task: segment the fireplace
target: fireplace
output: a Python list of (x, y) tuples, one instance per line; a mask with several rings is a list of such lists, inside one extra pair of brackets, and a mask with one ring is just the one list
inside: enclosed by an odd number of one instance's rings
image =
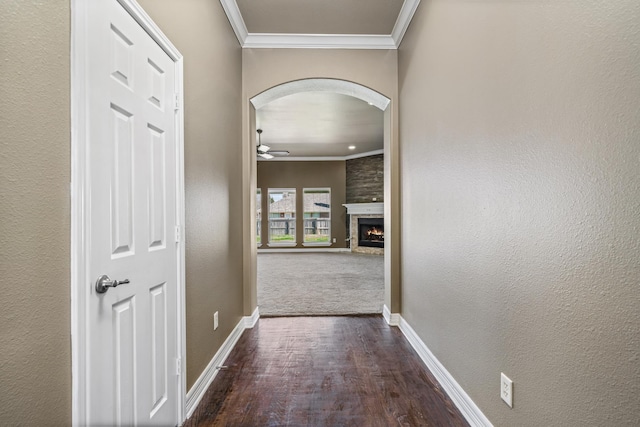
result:
[(358, 246), (381, 248), (384, 248), (384, 218), (358, 218)]

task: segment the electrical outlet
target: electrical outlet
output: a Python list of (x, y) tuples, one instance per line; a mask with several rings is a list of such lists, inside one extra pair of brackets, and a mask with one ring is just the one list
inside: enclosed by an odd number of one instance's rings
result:
[(500, 394), (502, 399), (509, 407), (513, 408), (513, 382), (503, 373), (501, 373), (501, 381)]
[(337, 242), (337, 239), (335, 238), (334, 237), (332, 241), (334, 242), (332, 243), (335, 243)]
[(214, 330), (218, 330), (217, 329), (219, 325), (218, 317), (218, 313), (217, 310), (214, 314)]

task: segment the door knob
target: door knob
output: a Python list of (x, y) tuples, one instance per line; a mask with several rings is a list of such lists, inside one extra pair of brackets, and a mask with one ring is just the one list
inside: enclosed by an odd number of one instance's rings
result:
[(96, 282), (95, 287), (97, 293), (103, 293), (107, 292), (108, 288), (111, 287), (115, 288), (120, 285), (130, 283), (129, 278), (121, 281), (115, 280), (111, 280), (107, 275), (103, 275), (98, 278)]

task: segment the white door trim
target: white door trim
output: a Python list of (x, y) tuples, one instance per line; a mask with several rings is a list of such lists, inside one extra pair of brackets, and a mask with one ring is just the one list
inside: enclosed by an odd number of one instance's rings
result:
[[(84, 380), (87, 366), (86, 362), (87, 298), (89, 294), (85, 285), (93, 279), (87, 277), (87, 265), (90, 248), (87, 239), (87, 217), (89, 198), (87, 164), (87, 93), (88, 38), (87, 12), (91, 4), (85, 0), (72, 0), (71, 7), (71, 216), (71, 327), (72, 353), (72, 425), (84, 425), (86, 420), (86, 389)], [(179, 235), (184, 236), (185, 210), (184, 177), (184, 113), (182, 108), (183, 102), (183, 57), (179, 52), (135, 0), (117, 0), (173, 61), (175, 66), (178, 111), (176, 115), (176, 160), (177, 164), (176, 185), (177, 220), (180, 228)], [(186, 384), (185, 366), (186, 356), (185, 283), (185, 244), (183, 236), (179, 242), (177, 255), (178, 273), (178, 293), (177, 308), (178, 322), (177, 353), (181, 359), (181, 371), (178, 375), (178, 415), (180, 424), (185, 418)]]

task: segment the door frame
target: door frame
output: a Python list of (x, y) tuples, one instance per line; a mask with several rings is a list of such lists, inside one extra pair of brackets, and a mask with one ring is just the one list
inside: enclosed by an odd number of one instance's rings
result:
[[(84, 0), (71, 0), (71, 11), (71, 178), (70, 190), (71, 200), (71, 281), (71, 313), (72, 421), (73, 425), (86, 425), (87, 331), (87, 309), (90, 293), (88, 284), (94, 280), (88, 276), (87, 262), (89, 258), (90, 244), (88, 237), (88, 219), (90, 199), (87, 150), (88, 131), (86, 110), (89, 90), (87, 81), (88, 59), (88, 35), (91, 30), (88, 26), (87, 13), (91, 3)], [(129, 13), (174, 62), (177, 112), (175, 116), (176, 154), (176, 211), (178, 226), (176, 233), (179, 240), (177, 254), (177, 317), (178, 321), (177, 336), (177, 352), (179, 359), (177, 370), (178, 395), (177, 410), (179, 424), (184, 420), (186, 396), (186, 376), (185, 263), (184, 224), (185, 220), (184, 147), (183, 75), (183, 57), (170, 41), (135, 0), (116, 0)]]

